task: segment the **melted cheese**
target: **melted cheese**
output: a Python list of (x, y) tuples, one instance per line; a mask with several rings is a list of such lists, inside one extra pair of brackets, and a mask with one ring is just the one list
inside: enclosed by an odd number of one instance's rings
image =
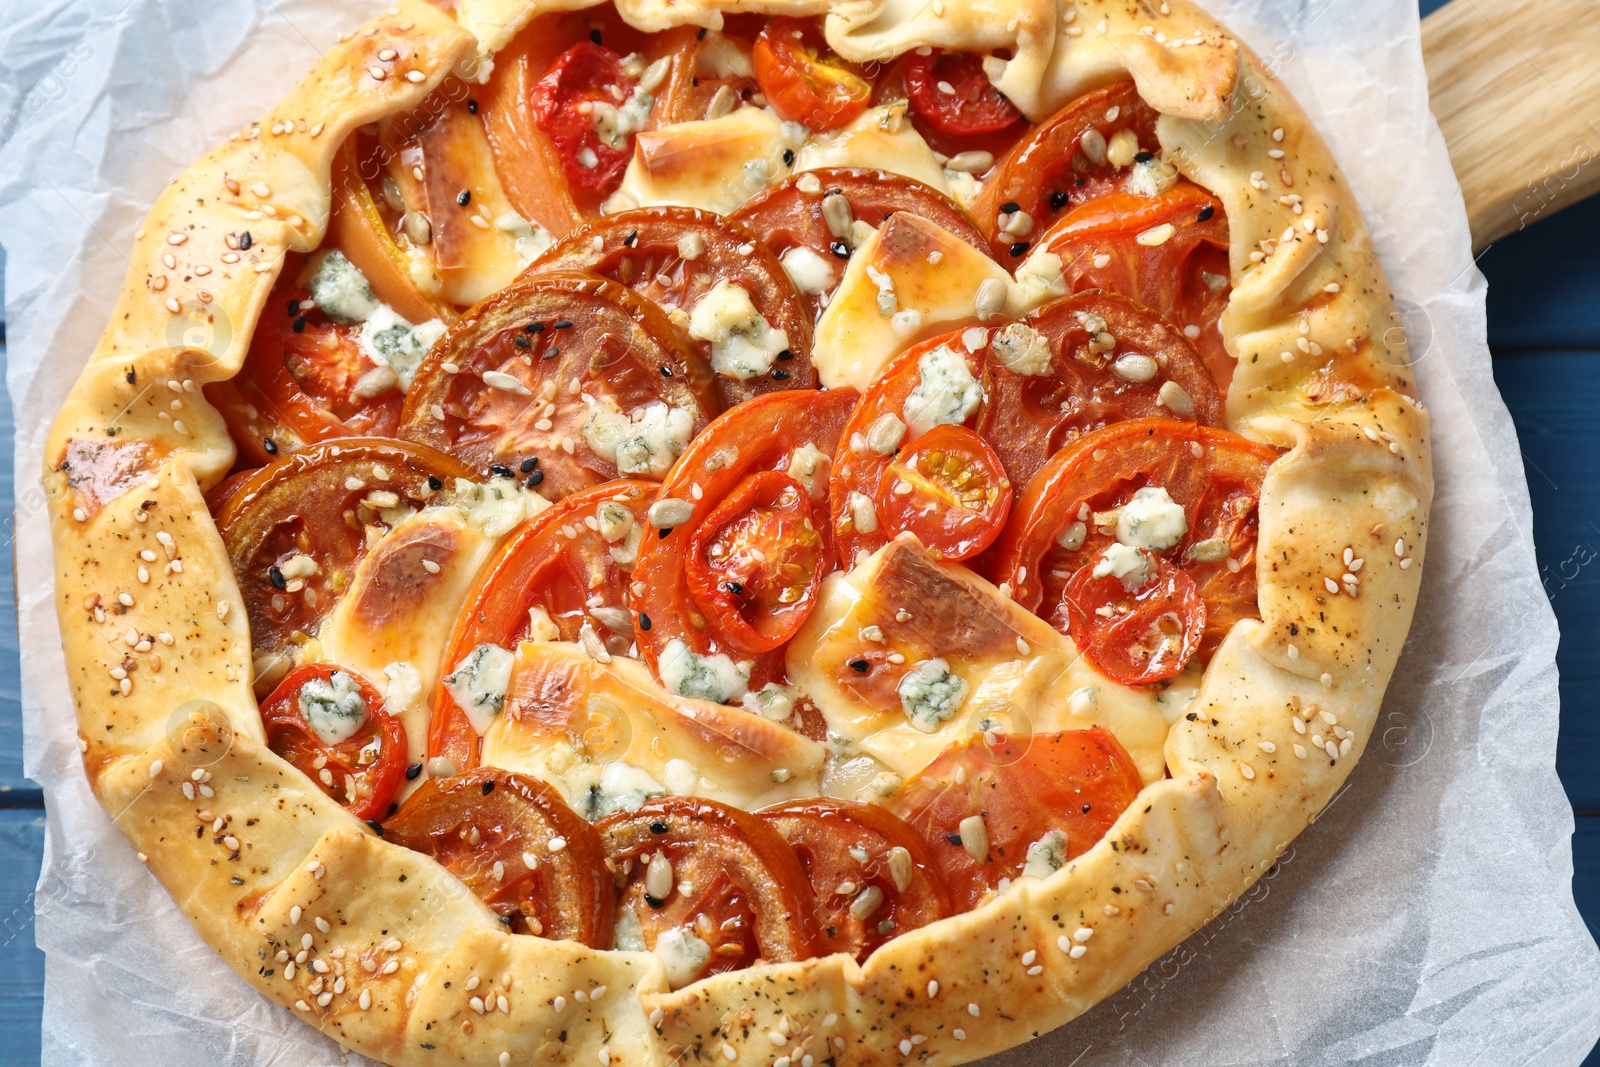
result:
[[(910, 535), (902, 535), (847, 574), (834, 574), (825, 581), (820, 603), (787, 650), (788, 679), (810, 697), (826, 719), (839, 764), (869, 757), (901, 779), (915, 775), (945, 748), (986, 730), (1016, 735), (1105, 725), (1128, 750), (1146, 783), (1163, 777), (1163, 748), (1169, 726), (1193, 698), (1199, 672), (1188, 673), (1164, 690), (1126, 688), (1099, 675), (1083, 660), (1070, 640), (964, 567), (939, 564)], [(870, 668), (862, 673), (849, 665), (866, 660)]]
[(951, 192), (944, 170), (930, 148), (906, 116), (906, 103), (897, 103), (870, 109), (842, 128), (811, 138), (797, 153), (795, 168), (797, 172), (827, 168), (857, 168), (888, 171), (919, 181), (947, 195)]
[(783, 124), (776, 114), (764, 108), (745, 107), (717, 119), (685, 122), (638, 134), (633, 155), (620, 186), (603, 208), (608, 213), (650, 206), (673, 205), (692, 207), (726, 214), (763, 189), (787, 177), (791, 171), (782, 158), (787, 146), (781, 132)]
[(484, 763), (533, 775), (556, 786), (575, 810), (595, 817), (630, 802), (629, 792), (642, 797), (656, 791), (707, 797), (751, 810), (793, 797), (815, 796), (824, 753), (819, 745), (758, 714), (666, 692), (639, 661), (619, 657), (604, 665), (589, 657), (578, 644), (524, 642), (519, 648), (505, 708), (484, 737), (482, 755)]
[(838, 288), (816, 326), (811, 360), (825, 387), (865, 389), (892, 357), (916, 342), (978, 320), (976, 308), (979, 288), (991, 280), (1006, 296), (1003, 311), (1010, 308), (1013, 287), (1010, 276), (990, 258), (931, 222), (898, 212), (856, 248)]

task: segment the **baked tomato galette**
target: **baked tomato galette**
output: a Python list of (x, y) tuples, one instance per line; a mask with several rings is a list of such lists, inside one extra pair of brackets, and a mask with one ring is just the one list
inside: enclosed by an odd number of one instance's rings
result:
[(1083, 1013), (1230, 904), (1329, 801), (1361, 754), (1413, 613), (1432, 491), (1425, 418), (1388, 324), (1393, 303), (1352, 196), (1306, 117), (1249, 51), (1186, 2), (992, 0), (896, 4), (618, 0), (616, 8), (510, 0), (404, 1), (334, 47), (282, 103), (173, 181), (143, 225), (110, 326), (56, 423), (48, 451), (61, 623), (86, 770), (98, 796), (185, 914), (245, 980), (349, 1048), (390, 1063), (961, 1063), (1017, 1044)]

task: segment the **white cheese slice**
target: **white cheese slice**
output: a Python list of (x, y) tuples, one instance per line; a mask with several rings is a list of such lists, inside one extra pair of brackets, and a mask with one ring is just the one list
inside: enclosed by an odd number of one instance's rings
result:
[(857, 168), (889, 171), (921, 182), (947, 195), (951, 192), (943, 167), (907, 117), (905, 102), (868, 109), (846, 126), (812, 138), (797, 152), (795, 172), (828, 168)]
[(775, 113), (765, 108), (745, 107), (716, 119), (685, 122), (637, 134), (634, 153), (618, 189), (602, 208), (607, 214), (640, 207), (679, 205), (726, 214), (763, 189), (786, 178), (791, 171), (782, 158), (787, 146), (781, 134), (782, 121)]
[(856, 248), (839, 285), (816, 327), (811, 360), (826, 388), (849, 387), (864, 390), (895, 355), (919, 341), (978, 320), (977, 305), (980, 286), (1003, 295), (997, 313), (1009, 314), (1013, 302), (1011, 277), (997, 263), (956, 236), (930, 222), (902, 212), (894, 215)]
[[(1104, 726), (1124, 745), (1147, 783), (1164, 774), (1163, 748), (1170, 720), (1192, 699), (1199, 672), (1188, 672), (1167, 689), (1124, 687), (1097, 674), (1080, 656), (1070, 640), (966, 568), (938, 563), (910, 535), (902, 535), (850, 572), (833, 574), (824, 583), (820, 603), (787, 650), (788, 679), (812, 700), (824, 716), (840, 757), (870, 756), (901, 779), (915, 775), (947, 747), (979, 733), (1022, 734)], [(945, 700), (925, 716), (908, 715), (907, 688), (913, 697), (941, 695)], [(957, 686), (949, 683), (934, 695), (930, 682), (958, 678), (966, 691), (955, 701)], [(882, 655), (900, 656), (900, 663), (883, 660)], [(870, 662), (864, 673), (850, 665)]]
[(640, 661), (617, 657), (604, 666), (588, 656), (579, 644), (524, 642), (519, 648), (505, 707), (484, 736), (482, 756), (484, 763), (533, 775), (556, 786), (575, 810), (590, 816), (653, 793), (657, 786), (673, 794), (703, 796), (751, 810), (786, 799), (815, 795), (824, 752), (818, 744), (757, 713), (680, 696), (663, 689)]

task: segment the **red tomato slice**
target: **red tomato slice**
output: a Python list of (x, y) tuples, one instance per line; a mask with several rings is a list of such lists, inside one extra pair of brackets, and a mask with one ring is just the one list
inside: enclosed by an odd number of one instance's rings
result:
[(813, 520), (811, 500), (806, 488), (781, 471), (761, 471), (746, 479), (689, 534), (686, 578), (693, 599), (717, 620), (723, 636), (742, 652), (753, 654), (771, 651), (789, 641), (813, 608), (830, 556), (825, 533)]
[(672, 977), (674, 987), (720, 972), (742, 969), (759, 960), (776, 963), (805, 959), (816, 955), (818, 944), (812, 921), (815, 907), (806, 874), (795, 854), (771, 825), (756, 816), (713, 801), (684, 797), (667, 797), (647, 801), (635, 812), (618, 812), (596, 824), (620, 886), (617, 907), (619, 916), (628, 911), (637, 919), (645, 949), (658, 949), (664, 935), (685, 939), (692, 936), (707, 950), (697, 966), (691, 954)]
[(794, 249), (805, 249), (833, 267), (832, 283), (817, 291), (800, 291), (814, 318), (822, 311), (822, 299), (840, 281), (850, 249), (831, 230), (822, 210), (825, 197), (836, 192), (848, 201), (854, 219), (877, 228), (896, 211), (904, 211), (937, 225), (988, 254), (988, 241), (966, 210), (940, 192), (911, 179), (884, 171), (849, 169), (825, 169), (807, 172), (817, 180), (821, 191), (808, 194), (798, 187), (798, 175), (748, 200), (728, 218), (758, 237), (779, 260)]
[[(574, 494), (529, 520), (507, 537), (481, 569), (459, 615), (442, 664), (442, 676), (452, 671), (477, 647), (488, 642), (513, 651), (522, 640), (534, 639), (532, 611), (556, 630), (556, 640), (578, 641), (587, 625), (613, 653), (624, 654), (632, 642), (632, 622), (626, 609), (628, 573), (644, 531), (644, 510), (657, 488), (654, 483), (636, 480), (617, 480)], [(478, 766), (480, 738), (466, 714), (441, 683), (433, 695), (428, 756), (448, 758), (458, 771)]]
[(1039, 844), (1061, 865), (1095, 846), (1144, 786), (1132, 759), (1110, 732), (1098, 726), (1087, 730), (1008, 736), (991, 745), (982, 734), (952, 746), (894, 793), (886, 805), (924, 838), (946, 881), (957, 912), (979, 905), (992, 890), (1024, 873), (1030, 847)]
[[(817, 387), (817, 379), (810, 360), (812, 318), (778, 260), (749, 229), (714, 214), (680, 206), (623, 212), (581, 227), (548, 250), (530, 268), (527, 277), (551, 271), (582, 271), (613, 279), (668, 311), (686, 316), (721, 282), (740, 287), (769, 326), (784, 333), (783, 348), (768, 373), (741, 376), (717, 372), (714, 382), (720, 403), (727, 408), (763, 392)], [(715, 368), (713, 343), (689, 333), (687, 338), (699, 351), (706, 365)], [(686, 331), (687, 318), (676, 319)]]
[(994, 380), (992, 403), (979, 430), (993, 444), (1015, 485), (1025, 485), (1053, 453), (1080, 435), (1121, 420), (1150, 417), (1179, 417), (1162, 398), (1161, 389), (1172, 382), (1189, 401), (1193, 420), (1210, 426), (1224, 423), (1224, 399), (1204, 361), (1182, 334), (1158, 315), (1120, 296), (1088, 291), (1055, 301), (1026, 316), (1022, 324), (1042, 336), (1050, 353), (1049, 371), (1035, 376), (1012, 370), (1001, 352), (1018, 350), (1030, 336), (1015, 327), (990, 328), (988, 365)]
[(1096, 514), (1108, 517), (1143, 487), (1161, 487), (1184, 509), (1188, 533), (1161, 557), (1190, 577), (1204, 603), (1204, 636), (1198, 653), (1209, 656), (1238, 619), (1259, 617), (1256, 596), (1257, 505), (1266, 471), (1279, 452), (1223, 430), (1164, 419), (1124, 421), (1082, 437), (1053, 456), (1020, 494), (1005, 530), (990, 555), (992, 579), (1011, 583), (1013, 598), (1066, 634), (1072, 626), (1068, 586), (1082, 568), (1091, 565), (1116, 538), (1113, 526), (1096, 524)]
[[(377, 820), (387, 815), (404, 778), (408, 758), (406, 735), (400, 720), (386, 711), (381, 696), (364, 678), (330, 663), (305, 664), (291, 671), (260, 707), (268, 747), (316, 783), (321, 790), (362, 820)], [(330, 687), (348, 702), (326, 719), (345, 737), (328, 741), (307, 718), (306, 703), (314, 708), (325, 705), (300, 699), (309, 685), (326, 692)], [(321, 714), (312, 712), (317, 722), (325, 722)]]
[[(739, 495), (742, 482), (766, 472), (783, 470), (798, 481), (803, 475), (812, 482), (811, 504), (819, 507), (827, 488), (826, 457), (832, 453), (856, 394), (849, 390), (773, 392), (746, 402), (721, 416), (689, 446), (662, 484), (659, 500), (671, 500), (686, 515), (677, 528), (647, 530), (634, 572), (632, 605), (639, 649), (659, 679), (661, 654), (675, 639), (699, 656), (726, 654), (737, 661), (744, 656), (738, 639), (748, 636), (749, 623), (737, 612), (718, 610), (719, 602), (703, 603), (695, 598), (690, 578), (692, 546), (719, 544), (696, 534), (722, 502)], [(781, 649), (757, 654), (750, 666), (749, 688), (756, 689), (782, 674)], [(822, 462), (810, 473), (791, 468), (797, 452), (808, 445), (822, 454)], [(810, 558), (824, 575), (831, 566), (832, 550), (828, 545), (816, 556), (808, 548), (795, 557), (786, 551), (786, 559)], [(785, 611), (785, 627), (794, 614)]]
[[(1064, 212), (1120, 187), (1128, 172), (1109, 163), (1103, 146), (1121, 130), (1132, 130), (1142, 148), (1153, 149), (1158, 145), (1155, 130), (1158, 114), (1141, 99), (1131, 81), (1114, 83), (1080, 97), (1034, 128), (1004, 157), (985, 181), (983, 193), (971, 209), (979, 224), (989, 233), (996, 258), (1004, 265), (1015, 267), (1040, 235)], [(1001, 229), (998, 222), (1016, 210), (1026, 211), (1032, 220), (1032, 229), (1023, 238)]]
[(380, 510), (367, 503), (373, 492), (390, 492), (412, 506), (451, 500), (457, 478), (473, 478), (473, 473), (450, 458), (430, 449), (387, 439), (342, 438), (287, 455), (256, 471), (230, 490), (214, 515), (245, 602), (256, 660), (275, 660), (318, 631), (320, 623), (342, 595), (357, 564), (367, 550), (366, 527), (384, 527)]
[(765, 24), (765, 18), (757, 14), (725, 13), (719, 37), (697, 27), (687, 26), (659, 35), (664, 38), (678, 35), (675, 42), (664, 51), (674, 58), (666, 84), (660, 90), (655, 114), (659, 126), (707, 119), (714, 101), (731, 93), (734, 108), (749, 102), (761, 89), (755, 77), (736, 72), (728, 61), (729, 53), (736, 49), (747, 52)]
[(1064, 277), (1071, 290), (1100, 289), (1121, 294), (1143, 304), (1191, 336), (1217, 382), (1225, 391), (1235, 364), (1224, 347), (1218, 323), (1232, 290), (1227, 262), (1228, 226), (1220, 201), (1198, 186), (1181, 179), (1160, 196), (1148, 197), (1121, 191), (1108, 193), (1072, 211), (1039, 240), (1039, 246), (1061, 256)]
[(348, 138), (338, 155), (332, 174), (333, 207), (325, 247), (338, 247), (367, 279), (378, 299), (414, 325), (438, 317), (450, 322), (454, 311), (443, 303), (420, 292), (412, 278), (412, 253), (420, 252), (431, 259), (432, 251), (413, 246), (404, 234), (399, 212), (383, 195), (376, 195), (368, 181), (378, 181), (385, 172), (386, 146), (359, 131)]
[(910, 103), (920, 117), (940, 132), (961, 136), (992, 134), (1006, 129), (1022, 120), (1021, 113), (989, 80), (983, 69), (982, 57), (970, 53), (933, 50), (924, 55), (919, 49), (907, 57), (905, 75)]
[(881, 531), (888, 537), (910, 531), (934, 556), (954, 562), (975, 557), (992, 543), (1003, 528), (1012, 500), (1012, 485), (997, 455), (977, 433), (963, 426), (940, 425), (928, 431), (895, 457), (883, 474), (876, 498), (876, 509)]
[(592, 418), (644, 420), (653, 404), (685, 413), (684, 436), (699, 432), (716, 410), (708, 372), (696, 350), (683, 341), (658, 308), (617, 283), (587, 275), (554, 273), (523, 279), (472, 307), (434, 347), (414, 379), (402, 417), (400, 435), (449, 453), (483, 471), (517, 472), (530, 457), (540, 461), (528, 481), (552, 500), (623, 475), (661, 476), (673, 457), (653, 453), (641, 434), (621, 460), (595, 452), (585, 431)]
[(605, 857), (597, 831), (568, 807), (554, 788), (534, 778), (496, 768), (483, 768), (448, 778), (426, 780), (383, 827), (384, 838), (436, 859), (497, 913), (513, 932), (579, 942), (597, 949), (610, 949), (614, 930), (614, 894), (604, 867)]
[(872, 96), (872, 85), (859, 70), (830, 51), (813, 21), (787, 17), (774, 17), (756, 40), (752, 53), (755, 75), (770, 105), (785, 119), (802, 123), (818, 133), (846, 125), (865, 110)]
[(1087, 660), (1100, 673), (1128, 686), (1150, 684), (1179, 674), (1200, 647), (1205, 631), (1206, 609), (1191, 577), (1165, 560), (1147, 553), (1151, 568), (1150, 579), (1132, 591), (1116, 576), (1094, 577), (1095, 563), (1082, 567), (1066, 587), (1063, 611), (1068, 617), (1071, 636)]
[(809, 880), (816, 905), (815, 920), (820, 933), (818, 955), (845, 952), (862, 961), (884, 942), (952, 914), (948, 891), (926, 843), (911, 827), (877, 805), (826, 798), (791, 801), (756, 813), (773, 826), (795, 852)]
[(624, 134), (614, 144), (601, 135), (593, 113), (596, 106), (622, 107), (633, 93), (637, 83), (623, 69), (622, 55), (586, 40), (572, 46), (556, 60), (548, 73), (533, 88), (529, 102), (534, 122), (550, 139), (556, 148), (565, 177), (570, 184), (586, 190), (597, 191), (609, 189), (619, 180), (633, 154), (633, 134)]

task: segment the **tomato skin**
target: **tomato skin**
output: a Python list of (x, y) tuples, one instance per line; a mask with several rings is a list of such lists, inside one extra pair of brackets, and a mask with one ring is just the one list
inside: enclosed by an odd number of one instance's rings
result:
[(785, 119), (802, 123), (818, 133), (844, 126), (865, 111), (872, 96), (872, 84), (851, 65), (829, 51), (812, 21), (781, 16), (772, 18), (755, 42), (751, 56), (757, 80), (772, 107)]
[[(1116, 539), (1093, 525), (1092, 513), (1118, 507), (1146, 485), (1165, 488), (1172, 499), (1184, 508), (1188, 530), (1184, 538), (1161, 556), (1193, 579), (1205, 606), (1205, 634), (1198, 654), (1208, 657), (1238, 619), (1259, 617), (1256, 599), (1257, 502), (1267, 470), (1279, 452), (1226, 431), (1168, 419), (1143, 419), (1120, 422), (1082, 437), (1053, 455), (1018, 496), (1009, 523), (987, 558), (990, 579), (1011, 584), (1013, 598), (1066, 634), (1071, 622), (1064, 612), (1066, 583)], [(1228, 556), (1207, 561), (1189, 557), (1189, 547), (1215, 539), (1228, 541)], [(1057, 541), (1081, 515), (1086, 516), (1083, 541), (1070, 550)]]
[[(579, 942), (597, 949), (610, 949), (614, 930), (614, 895), (603, 865), (605, 857), (596, 830), (569, 808), (554, 788), (534, 778), (497, 768), (482, 768), (447, 778), (426, 780), (383, 827), (385, 839), (437, 859), (501, 916), (513, 932)], [(565, 843), (553, 852), (549, 842), (560, 837)], [(530, 868), (524, 857), (535, 856), (538, 866)], [(497, 862), (502, 870), (499, 879), (491, 871)], [(475, 830), (479, 838), (474, 844), (469, 833)]]
[[(612, 553), (613, 547), (626, 552), (629, 534), (614, 543), (588, 525), (607, 504), (624, 508), (642, 532), (646, 507), (658, 487), (652, 482), (627, 478), (606, 483), (568, 497), (530, 519), (507, 537), (481, 569), (458, 617), (442, 663), (441, 683), (433, 694), (428, 756), (447, 758), (461, 772), (479, 765), (480, 738), (470, 721), (442, 683), (442, 679), (477, 647), (487, 642), (512, 651), (530, 634), (530, 608), (539, 607), (557, 628), (559, 640), (577, 641), (584, 625), (591, 625), (603, 642), (611, 632), (595, 615), (589, 599), (599, 595), (607, 606), (621, 607), (627, 603), (627, 573)], [(564, 531), (573, 530), (578, 536), (569, 538)]]
[[(923, 120), (942, 133), (960, 136), (974, 136), (997, 133), (1021, 121), (1021, 113), (989, 80), (983, 69), (982, 57), (969, 53), (936, 50), (925, 56), (914, 50), (906, 59), (905, 76), (911, 105)], [(946, 93), (939, 87), (942, 83), (953, 88), (954, 93)]]
[[(1071, 637), (1084, 656), (1098, 672), (1125, 685), (1148, 685), (1179, 674), (1200, 647), (1205, 630), (1206, 610), (1192, 578), (1163, 559), (1152, 557), (1154, 572), (1148, 582), (1130, 593), (1116, 576), (1093, 577), (1093, 563), (1082, 566), (1067, 586), (1061, 612), (1068, 617)], [(1117, 612), (1109, 616), (1100, 614), (1102, 610)]]
[[(291, 670), (260, 708), (268, 747), (293, 765), (359, 819), (373, 820), (385, 817), (403, 781), (408, 757), (405, 731), (399, 719), (387, 712), (377, 691), (362, 676), (332, 664), (312, 663)], [(306, 684), (312, 680), (329, 681), (337, 672), (353, 680), (367, 709), (366, 721), (354, 736), (331, 745), (313, 731), (301, 713), (298, 697)], [(377, 753), (363, 761), (362, 756), (375, 745)], [(320, 774), (327, 770), (332, 781), (324, 781)], [(320, 767), (314, 763), (318, 759), (326, 760)], [(353, 788), (354, 800), (347, 794)]]
[(1012, 499), (1012, 484), (994, 450), (974, 431), (963, 426), (940, 425), (924, 433), (890, 463), (882, 475), (875, 503), (881, 531), (888, 537), (908, 531), (916, 535), (935, 557), (959, 562), (978, 555), (991, 544), (1003, 529)]
[[(885, 805), (922, 835), (945, 878), (956, 911), (966, 911), (982, 902), (1003, 878), (1015, 879), (1026, 866), (1028, 848), (1053, 829), (1066, 835), (1063, 859), (1070, 860), (1097, 844), (1144, 786), (1132, 759), (1109, 731), (1097, 726), (1090, 729), (1057, 733), (1007, 736), (991, 745), (982, 734), (949, 747), (917, 775), (908, 779)], [(975, 815), (983, 819), (988, 845), (981, 862), (972, 858), (960, 837), (962, 821)]]
[[(670, 796), (646, 801), (636, 812), (618, 812), (596, 823), (610, 863), (617, 872), (618, 912), (630, 908), (638, 918), (647, 949), (668, 930), (687, 929), (711, 944), (711, 957), (691, 979), (750, 966), (756, 959), (781, 963), (815, 957), (818, 943), (810, 884), (796, 854), (770, 824), (756, 816), (711, 800)], [(668, 897), (649, 897), (647, 855), (664, 854), (672, 867)], [(693, 887), (689, 895), (680, 891), (685, 884)]]
[[(887, 940), (952, 914), (948, 890), (926, 844), (911, 827), (878, 805), (820, 797), (783, 803), (756, 813), (773, 826), (795, 851), (809, 879), (816, 905), (816, 921), (819, 933), (818, 955), (845, 952), (862, 961)], [(844, 883), (853, 883), (858, 893), (874, 886), (883, 896), (883, 905), (863, 918), (851, 913), (856, 894), (837, 891)], [(863, 863), (851, 850), (865, 850), (869, 858)], [(897, 848), (905, 851), (902, 857), (892, 860), (889, 853)]]
[[(632, 156), (632, 134), (627, 135), (622, 146), (613, 148), (600, 134), (584, 104), (602, 103), (618, 107), (630, 97), (637, 83), (624, 72), (621, 55), (588, 40), (573, 45), (555, 61), (549, 72), (534, 86), (529, 102), (535, 123), (555, 144), (566, 180), (579, 188), (594, 191), (608, 189), (618, 181)], [(596, 163), (591, 167), (582, 162), (591, 153)]]

